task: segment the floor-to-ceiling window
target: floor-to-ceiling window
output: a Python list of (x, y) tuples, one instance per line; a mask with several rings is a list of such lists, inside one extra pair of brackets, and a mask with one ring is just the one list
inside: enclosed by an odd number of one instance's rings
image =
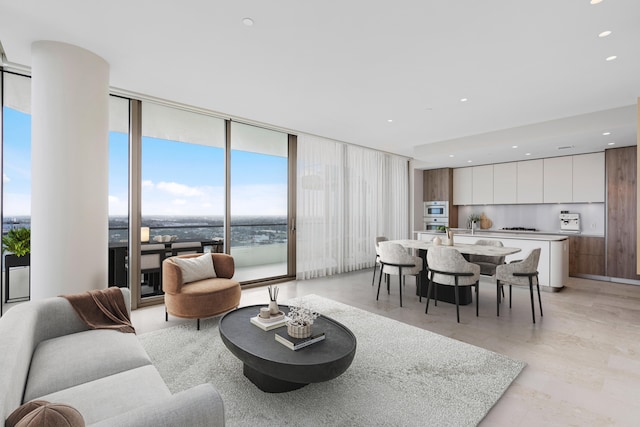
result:
[[(225, 123), (223, 119), (143, 101), (142, 108), (141, 174), (141, 227), (148, 232), (148, 242), (143, 241), (140, 265), (142, 276), (140, 291), (143, 298), (161, 295), (161, 264), (163, 257), (171, 255), (182, 244), (202, 245), (202, 252), (222, 250), (221, 240), (224, 236), (225, 190)], [(167, 251), (162, 253), (161, 247)]]
[(129, 164), (129, 100), (125, 98), (110, 96), (109, 104), (109, 212), (109, 286), (128, 287), (127, 260), (129, 225), (129, 218), (128, 214), (129, 186), (128, 172)]
[[(9, 231), (24, 228), (30, 229), (31, 217), (31, 104), (30, 100), (31, 84), (29, 77), (11, 73), (3, 72), (1, 76), (2, 80), (2, 215), (2, 237), (6, 236)], [(2, 264), (2, 295), (3, 303), (28, 299), (30, 294), (29, 283), (29, 271), (28, 260), (26, 256), (22, 261), (10, 260), (7, 268), (6, 258), (12, 256), (3, 249)], [(9, 278), (9, 286), (5, 287), (5, 279)], [(9, 275), (4, 274), (9, 267)]]
[(230, 254), (234, 256), (238, 281), (250, 281), (287, 275), (288, 247), (288, 134), (235, 122), (231, 122), (230, 155), (230, 213), (231, 237)]

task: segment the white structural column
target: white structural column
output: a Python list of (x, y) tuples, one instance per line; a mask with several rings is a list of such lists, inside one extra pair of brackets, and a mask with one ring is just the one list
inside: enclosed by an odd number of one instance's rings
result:
[(58, 42), (39, 41), (32, 44), (32, 176), (31, 299), (35, 300), (58, 295), (106, 288), (108, 280), (108, 111), (109, 64), (101, 58), (82, 48)]

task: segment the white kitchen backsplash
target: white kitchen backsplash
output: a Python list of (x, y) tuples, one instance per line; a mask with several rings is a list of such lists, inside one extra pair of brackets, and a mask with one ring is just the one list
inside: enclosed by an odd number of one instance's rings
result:
[(541, 204), (519, 205), (458, 206), (458, 224), (460, 228), (466, 228), (468, 217), (473, 213), (479, 215), (484, 212), (485, 216), (493, 222), (492, 230), (499, 230), (503, 228), (516, 227), (534, 228), (540, 231), (556, 233), (560, 231), (560, 224), (559, 215), (562, 210), (580, 214), (582, 234), (597, 235), (604, 235), (605, 225), (605, 203), (573, 203), (571, 204)]

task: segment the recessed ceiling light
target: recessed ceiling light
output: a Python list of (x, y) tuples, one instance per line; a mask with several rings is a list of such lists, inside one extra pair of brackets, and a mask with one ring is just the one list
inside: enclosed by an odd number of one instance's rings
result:
[(606, 144), (610, 146), (615, 145), (615, 142), (608, 142), (610, 143)]
[(602, 134), (603, 136), (607, 136), (611, 134), (611, 132), (610, 132), (606, 131), (608, 132), (603, 132)]
[(451, 158), (456, 157), (452, 154), (450, 154), (449, 157)]
[(530, 153), (525, 153), (525, 156), (529, 156), (532, 154)]
[(469, 160), (466, 162), (471, 163), (472, 163), (472, 160)]
[(591, 4), (593, 5), (601, 3), (604, 0), (591, 0), (590, 3)]
[(513, 145), (512, 148), (515, 149), (519, 147), (517, 145)]
[(387, 121), (390, 123), (394, 122), (393, 121), (393, 119), (388, 119)]
[(604, 31), (598, 34), (598, 37), (603, 38), (608, 36), (613, 32), (608, 30), (606, 31)]
[(607, 56), (606, 61), (612, 61), (618, 58), (617, 57), (616, 55), (615, 55), (613, 55), (608, 57)]
[(242, 19), (242, 23), (246, 26), (253, 26), (254, 24), (254, 23), (253, 19), (247, 17)]
[(468, 98), (462, 98), (461, 97), (460, 102), (467, 102), (468, 100)]

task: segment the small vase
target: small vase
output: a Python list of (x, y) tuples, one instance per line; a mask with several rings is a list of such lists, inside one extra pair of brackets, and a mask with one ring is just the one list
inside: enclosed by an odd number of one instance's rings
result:
[(442, 239), (440, 237), (436, 236), (433, 240), (433, 244), (434, 246), (438, 246), (442, 244)]
[(279, 307), (276, 301), (270, 301), (269, 306), (270, 313), (272, 316), (275, 315), (279, 314), (280, 310), (279, 311)]
[(306, 338), (311, 336), (311, 325), (307, 324), (303, 326), (296, 325), (289, 323), (287, 325), (287, 331), (288, 335), (294, 338)]

